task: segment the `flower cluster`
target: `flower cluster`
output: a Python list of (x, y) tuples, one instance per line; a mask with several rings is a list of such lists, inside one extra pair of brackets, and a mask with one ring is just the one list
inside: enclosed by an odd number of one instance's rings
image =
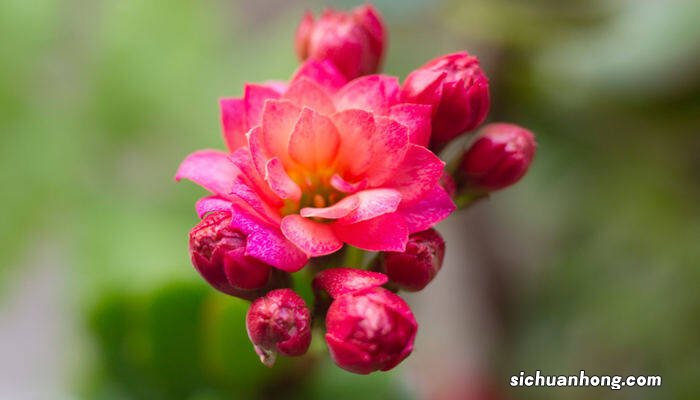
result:
[[(457, 136), (475, 130), (485, 119), (489, 109), (489, 84), (477, 58), (462, 52), (440, 57), (411, 73), (402, 85), (396, 77), (377, 73), (384, 54), (386, 36), (382, 19), (372, 6), (363, 6), (349, 12), (327, 11), (317, 20), (307, 13), (297, 30), (296, 51), (303, 62), (288, 81), (245, 85), (240, 98), (225, 98), (220, 101), (223, 136), (227, 150), (201, 150), (188, 155), (177, 170), (176, 179), (190, 179), (211, 193), (197, 201), (195, 208), (201, 220), (190, 232), (190, 255), (195, 268), (210, 285), (228, 295), (253, 300), (247, 319), (248, 334), (263, 363), (271, 366), (277, 353), (296, 357), (308, 351), (313, 325), (324, 331), (330, 355), (340, 367), (359, 374), (391, 369), (411, 353), (418, 325), (408, 305), (394, 292), (398, 290), (419, 291), (428, 285), (441, 268), (446, 245), (433, 226), (454, 212), (459, 198), (481, 196), (514, 183), (524, 175), (534, 154), (534, 138), (527, 130), (508, 124), (489, 124), (459, 160), (457, 171), (448, 171), (437, 153)], [(305, 268), (311, 274), (316, 295), (313, 314), (303, 299), (291, 289), (290, 275)], [(365, 265), (362, 251), (378, 252), (374, 260)]]

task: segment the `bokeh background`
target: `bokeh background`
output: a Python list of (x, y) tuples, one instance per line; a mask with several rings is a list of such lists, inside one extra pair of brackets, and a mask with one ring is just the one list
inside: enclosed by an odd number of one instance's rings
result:
[[(463, 48), (479, 56), (490, 79), (494, 103), (489, 120), (515, 121), (536, 131), (540, 149), (530, 173), (521, 183), (457, 215), (440, 226), (449, 244), (444, 270), (425, 291), (408, 297), (421, 324), (414, 355), (391, 372), (358, 377), (334, 367), (328, 360), (284, 360), (272, 371), (259, 365), (244, 330), (245, 303), (214, 292), (200, 280), (187, 260), (186, 233), (196, 222), (192, 203), (203, 191), (190, 183), (175, 184), (171, 178), (180, 160), (193, 149), (221, 146), (217, 98), (241, 94), (243, 82), (288, 78), (297, 65), (292, 48), (294, 28), (304, 9), (356, 6), (354, 1), (120, 0), (2, 0), (0, 8), (0, 399), (468, 399), (698, 399), (700, 392), (700, 2), (694, 0), (533, 0), (374, 1), (387, 21), (391, 41), (384, 71), (401, 77), (430, 58)], [(519, 373), (576, 374), (583, 369), (589, 374), (662, 375), (662, 388), (610, 389), (509, 388), (509, 377)]]

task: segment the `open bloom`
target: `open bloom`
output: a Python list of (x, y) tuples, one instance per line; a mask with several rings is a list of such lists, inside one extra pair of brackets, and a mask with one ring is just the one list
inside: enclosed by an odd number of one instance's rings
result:
[(383, 57), (385, 46), (385, 32), (384, 25), (379, 14), (372, 5), (363, 5), (349, 12), (344, 12), (327, 9), (316, 22), (310, 12), (306, 13), (301, 21), (296, 33), (295, 44), (297, 54), (302, 61), (308, 58), (319, 60), (329, 60), (349, 79), (378, 72)]
[(213, 150), (202, 150), (189, 155), (180, 166), (175, 179), (188, 178), (214, 194), (199, 201), (196, 208), (200, 216), (213, 211), (228, 210), (232, 213), (231, 227), (246, 235), (245, 255), (288, 272), (300, 270), (309, 258), (330, 254), (340, 249), (345, 243), (370, 251), (404, 251), (410, 234), (427, 229), (449, 215), (456, 207), (439, 183), (445, 164), (425, 147), (430, 137), (430, 106), (402, 103), (399, 99), (399, 85), (396, 78), (383, 75), (370, 75), (347, 82), (331, 63), (310, 61), (301, 66), (287, 87), (277, 83), (247, 86), (243, 98), (222, 100), (222, 118), (226, 140), (230, 153)]
[(331, 356), (338, 366), (352, 372), (364, 374), (379, 370), (386, 371), (395, 367), (412, 352), (417, 328), (417, 323), (409, 307), (400, 297), (386, 289), (379, 287), (372, 287), (365, 289), (346, 293), (336, 298), (331, 305), (326, 316), (326, 339)]
[(465, 52), (459, 52), (442, 56), (430, 61), (420, 68), (411, 73), (404, 82), (402, 96), (406, 101), (423, 104), (429, 104), (433, 106), (432, 134), (431, 147), (439, 148), (454, 138), (463, 133), (474, 129), (484, 121), (488, 113), (490, 106), (489, 83), (481, 68), (477, 58), (469, 55)]
[(464, 155), (459, 170), (461, 186), (465, 186), (468, 190), (485, 192), (498, 190), (509, 186), (520, 180), (526, 173), (534, 157), (536, 146), (534, 135), (528, 130), (517, 125), (505, 123), (493, 123), (484, 127), (478, 138), (467, 151)]
[(246, 325), (249, 337), (263, 364), (270, 366), (274, 364), (277, 353), (288, 356), (299, 356), (305, 354), (309, 347), (311, 340), (311, 314), (303, 299), (291, 289), (276, 289), (253, 301), (246, 317)]

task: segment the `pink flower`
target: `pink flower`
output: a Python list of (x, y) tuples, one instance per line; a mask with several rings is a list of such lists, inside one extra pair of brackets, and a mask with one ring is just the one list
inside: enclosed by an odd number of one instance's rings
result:
[(215, 288), (227, 294), (239, 297), (248, 298), (255, 296), (255, 290), (266, 286), (270, 277), (270, 266), (244, 254), (246, 238), (243, 234), (230, 228), (231, 216), (228, 211), (217, 211), (209, 214), (198, 224), (191, 231), (189, 235), (189, 245), (192, 263), (203, 278)]
[(420, 68), (414, 71), (407, 77), (402, 90), (402, 99), (412, 103), (433, 105), (431, 148), (439, 149), (452, 139), (463, 133), (474, 129), (484, 121), (488, 113), (490, 105), (489, 85), (488, 80), (481, 69), (477, 58), (469, 55), (465, 51), (442, 56), (430, 61)]
[(251, 305), (246, 317), (246, 325), (249, 337), (254, 346), (256, 353), (260, 356), (261, 362), (267, 366), (273, 366), (277, 353), (288, 356), (299, 356), (305, 354), (309, 347), (311, 340), (311, 317), (310, 312), (303, 299), (291, 289), (278, 289), (270, 292), (254, 301)]
[(411, 235), (405, 252), (389, 252), (381, 253), (380, 263), (383, 270), (394, 284), (407, 291), (419, 291), (426, 287), (438, 273), (442, 265), (445, 251), (445, 242), (438, 232), (433, 229), (429, 229)]
[(342, 368), (355, 373), (364, 374), (379, 370), (386, 371), (392, 369), (411, 353), (417, 329), (417, 323), (408, 305), (397, 295), (381, 287), (371, 287), (366, 289), (346, 293), (336, 298), (331, 305), (326, 316), (326, 339), (332, 359)]
[(509, 186), (520, 180), (526, 173), (534, 157), (536, 146), (534, 135), (528, 130), (513, 124), (501, 123), (492, 123), (483, 128), (478, 139), (472, 145), (464, 155), (459, 170), (461, 181), (459, 186), (465, 186), (468, 190), (485, 192), (498, 190)]
[(201, 199), (196, 208), (200, 216), (221, 209), (232, 211), (232, 228), (246, 235), (245, 255), (288, 272), (300, 270), (309, 258), (332, 254), (346, 243), (370, 251), (404, 251), (409, 234), (427, 229), (449, 215), (456, 207), (439, 183), (445, 164), (425, 147), (430, 134), (430, 106), (403, 103), (399, 101), (399, 86), (396, 78), (380, 75), (362, 77), (347, 83), (331, 63), (310, 61), (301, 66), (285, 90), (282, 85), (248, 85), (243, 98), (222, 100), (222, 117), (224, 133), (230, 154), (214, 150), (202, 150), (189, 155), (180, 166), (175, 179), (187, 178), (209, 190), (214, 196)]
[(297, 55), (302, 61), (309, 58), (319, 60), (329, 60), (349, 79), (378, 72), (383, 57), (385, 46), (385, 31), (383, 22), (378, 12), (370, 5), (363, 5), (349, 12), (340, 12), (328, 9), (315, 22), (312, 13), (307, 12), (302, 19), (296, 33), (295, 44)]

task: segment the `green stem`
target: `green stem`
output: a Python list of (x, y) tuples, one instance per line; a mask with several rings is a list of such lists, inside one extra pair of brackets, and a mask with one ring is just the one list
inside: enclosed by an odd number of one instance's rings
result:
[(361, 268), (365, 265), (363, 264), (365, 257), (365, 251), (355, 247), (346, 244), (345, 249), (345, 255), (341, 266), (346, 267), (357, 268)]

